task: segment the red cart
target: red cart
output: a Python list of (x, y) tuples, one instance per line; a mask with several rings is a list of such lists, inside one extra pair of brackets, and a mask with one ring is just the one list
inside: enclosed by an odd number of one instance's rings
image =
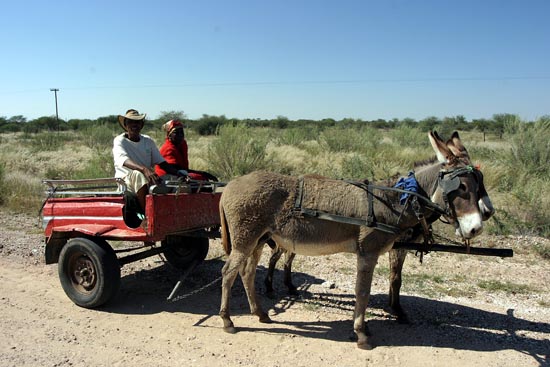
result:
[[(46, 243), (45, 256), (46, 264), (58, 263), (58, 271), (61, 284), (68, 297), (79, 306), (90, 308), (102, 305), (115, 295), (120, 285), (120, 268), (126, 264), (162, 253), (170, 264), (182, 270), (192, 268), (206, 258), (209, 247), (209, 238), (218, 238), (220, 221), (218, 207), (223, 183), (191, 181), (180, 181), (169, 183), (160, 190), (153, 188), (146, 198), (145, 219), (141, 220), (131, 208), (131, 199), (122, 180), (109, 178), (85, 180), (43, 180), (49, 189), (41, 213)], [(128, 241), (141, 243), (138, 247), (114, 249), (108, 241)], [(159, 191), (166, 192), (161, 194), (154, 193)]]

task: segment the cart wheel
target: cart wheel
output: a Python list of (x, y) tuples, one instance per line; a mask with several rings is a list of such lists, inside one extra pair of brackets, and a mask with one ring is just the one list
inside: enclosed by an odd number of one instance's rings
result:
[(69, 298), (76, 304), (82, 307), (89, 308), (97, 307), (105, 303), (116, 294), (120, 285), (120, 266), (114, 250), (103, 240), (92, 240), (84, 238), (75, 238), (68, 241), (61, 251), (58, 266), (58, 272), (62, 287)]
[(205, 259), (208, 253), (209, 247), (209, 239), (204, 237), (169, 236), (167, 236), (166, 239), (161, 242), (161, 246), (165, 249), (163, 252), (168, 263), (178, 269), (183, 270), (187, 269), (190, 265), (196, 261), (199, 263)]

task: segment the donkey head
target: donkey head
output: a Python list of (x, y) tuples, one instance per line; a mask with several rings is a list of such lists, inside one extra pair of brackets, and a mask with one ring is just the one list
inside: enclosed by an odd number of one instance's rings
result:
[(472, 166), (468, 152), (462, 143), (458, 133), (454, 132), (447, 142), (443, 141), (436, 132), (430, 132), (428, 137), (441, 165), (437, 187), (432, 197), (433, 201), (444, 205), (448, 213), (448, 218), (455, 226), (457, 235), (466, 239), (470, 239), (481, 233), (483, 228), (483, 221), (489, 219), (494, 213), (494, 209), (485, 188), (481, 171)]

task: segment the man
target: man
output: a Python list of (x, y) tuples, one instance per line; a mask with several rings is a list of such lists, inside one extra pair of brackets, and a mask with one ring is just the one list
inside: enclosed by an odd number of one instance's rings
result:
[(140, 114), (136, 109), (129, 109), (125, 115), (119, 115), (118, 119), (120, 126), (126, 131), (115, 137), (113, 144), (113, 152), (115, 171), (115, 177), (124, 179), (129, 191), (135, 193), (142, 210), (145, 211), (145, 199), (150, 185), (157, 185), (162, 183), (159, 177), (154, 170), (154, 166), (158, 165), (165, 171), (173, 175), (185, 175), (185, 171), (180, 171), (167, 163), (160, 153), (154, 141), (148, 136), (140, 133), (144, 126), (144, 121), (147, 114)]

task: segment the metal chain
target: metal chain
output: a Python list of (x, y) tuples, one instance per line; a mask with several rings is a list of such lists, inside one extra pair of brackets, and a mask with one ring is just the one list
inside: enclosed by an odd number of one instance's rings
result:
[(434, 233), (433, 236), (440, 240), (456, 245), (464, 247), (465, 244), (463, 242), (459, 242)]
[(191, 291), (185, 294), (180, 295), (170, 300), (167, 300), (167, 302), (171, 302), (173, 303), (187, 298), (199, 293), (212, 286), (219, 282), (222, 278), (222, 276), (219, 276), (219, 277), (215, 279), (209, 283), (201, 287)]

